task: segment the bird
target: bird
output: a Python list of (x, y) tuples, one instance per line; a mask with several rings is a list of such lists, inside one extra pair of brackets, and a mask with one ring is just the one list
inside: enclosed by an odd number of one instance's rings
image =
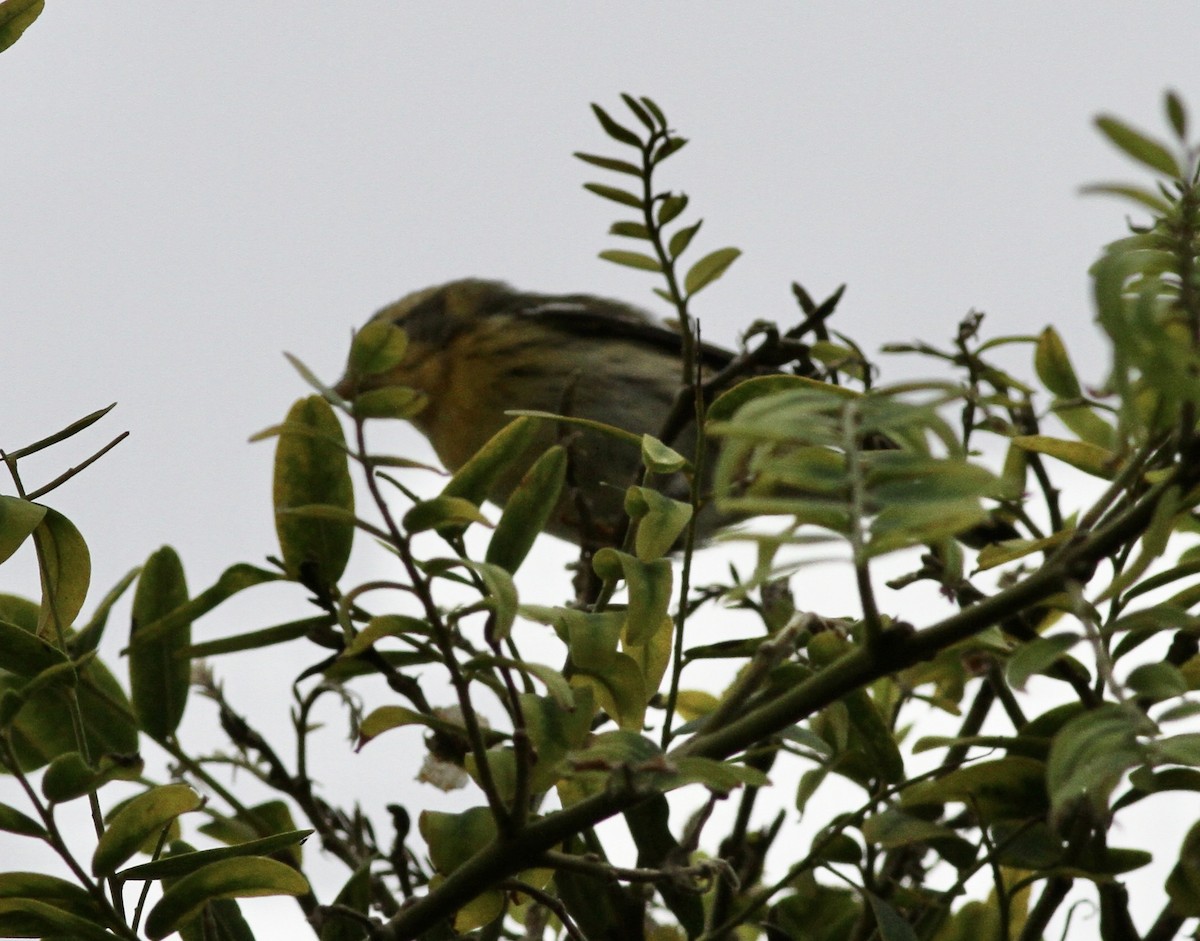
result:
[[(364, 377), (345, 376), (334, 389), (346, 398), (390, 385), (418, 389), (428, 400), (411, 422), (427, 437), (439, 459), (451, 473), (462, 467), (488, 440), (512, 420), (511, 410), (538, 411), (601, 422), (638, 435), (660, 435), (683, 382), (683, 335), (632, 304), (588, 294), (557, 295), (521, 292), (500, 281), (468, 278), (418, 290), (380, 309), (370, 320), (395, 324), (407, 333), (408, 345), (403, 361), (390, 370)], [(638, 479), (642, 456), (639, 445), (589, 429), (546, 421), (525, 458), (499, 479), (490, 498), (502, 506), (534, 459), (555, 441), (564, 441), (568, 454), (568, 489), (547, 522), (545, 531), (590, 550), (613, 544), (624, 530), (625, 489)], [(736, 354), (718, 346), (700, 342), (695, 351), (702, 376), (710, 376), (731, 364)], [(680, 472), (656, 479), (655, 488), (673, 499), (688, 501), (692, 486), (687, 474)], [(696, 439), (694, 423), (687, 423), (665, 443), (691, 459)], [(696, 524), (702, 540), (724, 523), (708, 500), (703, 500)], [(711, 475), (711, 458), (701, 468), (700, 490), (703, 494)]]

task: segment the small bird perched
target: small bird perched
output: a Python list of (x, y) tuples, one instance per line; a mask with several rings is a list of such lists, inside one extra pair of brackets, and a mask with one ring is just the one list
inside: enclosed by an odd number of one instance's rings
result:
[[(412, 419), (448, 469), (455, 472), (510, 420), (509, 410), (535, 410), (602, 422), (638, 434), (660, 435), (682, 382), (682, 336), (640, 310), (620, 302), (587, 295), (554, 296), (517, 292), (501, 282), (465, 279), (415, 292), (380, 310), (372, 319), (395, 323), (406, 331), (410, 341), (404, 361), (393, 370), (370, 377), (352, 388), (344, 379), (337, 390), (347, 396), (391, 385), (410, 386), (428, 395), (428, 405)], [(548, 523), (546, 531), (590, 549), (610, 544), (622, 530), (624, 491), (636, 479), (641, 464), (638, 446), (594, 431), (557, 427), (546, 421), (542, 437), (519, 467), (498, 485), (491, 498), (502, 505), (532, 461), (559, 437), (567, 444), (570, 459), (568, 483), (573, 492), (565, 496)], [(703, 373), (710, 374), (730, 364), (734, 353), (702, 343), (696, 353)], [(687, 501), (690, 482), (680, 473), (655, 485), (668, 496)], [(690, 459), (695, 443), (695, 429), (690, 424), (666, 443)], [(699, 517), (702, 538), (717, 525), (716, 513), (706, 506)]]

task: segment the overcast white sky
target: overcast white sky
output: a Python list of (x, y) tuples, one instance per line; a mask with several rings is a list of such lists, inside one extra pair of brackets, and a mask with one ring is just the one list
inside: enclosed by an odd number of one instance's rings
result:
[[(611, 150), (587, 108), (595, 100), (619, 111), (619, 91), (651, 95), (692, 144), (664, 169), (706, 220), (698, 250), (737, 244), (746, 254), (695, 306), (709, 340), (730, 343), (751, 319), (788, 317), (792, 278), (819, 295), (849, 283), (837, 324), (872, 350), (887, 340), (946, 339), (969, 308), (986, 310), (991, 333), (1029, 333), (1053, 322), (1077, 349), (1081, 373), (1102, 377), (1085, 272), (1102, 244), (1123, 234), (1124, 205), (1076, 193), (1085, 182), (1137, 176), (1091, 129), (1094, 114), (1108, 111), (1160, 132), (1162, 90), (1174, 86), (1200, 112), (1195, 3), (1053, 2), (874, 4), (616, 2), (574, 3), (255, 2), (227, 7), (118, 0), (48, 0), (46, 13), (0, 60), (0, 147), (4, 402), (0, 446), (13, 449), (113, 400), (119, 408), (82, 439), (29, 466), (27, 482), (35, 486), (126, 428), (131, 437), (50, 501), (80, 526), (94, 553), (94, 599), (163, 542), (178, 547), (194, 588), (205, 587), (231, 561), (259, 561), (275, 547), (269, 500), (272, 445), (245, 443), (307, 390), (280, 355), (286, 348), (334, 379), (351, 329), (382, 304), (421, 286), (467, 275), (501, 277), (526, 290), (604, 293), (655, 308), (651, 277), (596, 260), (616, 208), (580, 189), (597, 175), (570, 156), (572, 150)], [(239, 607), (245, 617), (197, 625), (204, 638), (267, 625), (303, 611), (295, 603)], [(266, 655), (251, 668), (286, 683), (309, 652)], [(0, 592), (37, 593), (28, 558), (0, 570)], [(391, 439), (414, 456), (429, 457), (422, 438), (406, 430)], [(250, 712), (260, 703), (230, 675), (230, 696)], [(364, 795), (369, 807), (393, 795)]]

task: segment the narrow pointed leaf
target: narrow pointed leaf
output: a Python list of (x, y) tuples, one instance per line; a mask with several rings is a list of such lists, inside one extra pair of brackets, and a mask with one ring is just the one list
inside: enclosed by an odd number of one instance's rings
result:
[(620, 265), (637, 269), (658, 272), (662, 270), (661, 266), (657, 259), (641, 253), (625, 250), (606, 250), (599, 253), (600, 258)]
[(1108, 116), (1101, 116), (1096, 119), (1096, 126), (1114, 145), (1139, 162), (1172, 178), (1179, 178), (1182, 172), (1175, 158), (1166, 147), (1119, 120)]
[(635, 147), (641, 147), (641, 140), (635, 133), (617, 122), (599, 105), (592, 104), (592, 110), (600, 124), (608, 135), (621, 143)]
[(607, 185), (595, 183), (585, 183), (584, 188), (600, 197), (628, 206), (639, 209), (643, 206), (641, 199), (632, 193)]

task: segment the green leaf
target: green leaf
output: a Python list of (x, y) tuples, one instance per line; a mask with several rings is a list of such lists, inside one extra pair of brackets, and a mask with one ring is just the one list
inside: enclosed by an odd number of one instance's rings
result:
[(402, 520), (402, 525), (405, 530), (413, 534), (434, 529), (463, 528), (472, 523), (480, 523), (486, 526), (491, 525), (475, 503), (463, 498), (442, 495), (417, 503), (406, 512)]
[(370, 863), (364, 863), (350, 877), (339, 892), (334, 901), (334, 908), (327, 911), (319, 936), (319, 941), (363, 941), (363, 920), (342, 915), (342, 911), (357, 913), (366, 919), (370, 911), (372, 900), (372, 876)]
[(1148, 209), (1157, 215), (1167, 215), (1171, 210), (1171, 205), (1160, 196), (1142, 188), (1125, 184), (1110, 183), (1108, 184), (1093, 184), (1081, 187), (1081, 192), (1090, 195), (1109, 195), (1127, 199)]
[(490, 810), (485, 807), (474, 807), (460, 813), (448, 813), (424, 810), (419, 816), (419, 831), (429, 847), (430, 858), (439, 874), (448, 875), (486, 846), (495, 840), (497, 832), (495, 822)]
[(8, 804), (0, 803), (0, 831), (8, 832), (43, 840), (47, 836), (47, 832), (39, 823)]
[(501, 429), (460, 468), (442, 490), (442, 496), (464, 498), (478, 505), (484, 501), (502, 477), (513, 470), (537, 437), (541, 425), (529, 417), (518, 417)]
[(1064, 654), (1081, 640), (1081, 635), (1071, 632), (1057, 634), (1040, 637), (1019, 647), (1009, 660), (1006, 669), (1006, 674), (1009, 684), (1018, 690), (1023, 691), (1027, 680), (1033, 675), (1045, 672), (1059, 660)]
[(651, 237), (650, 231), (644, 224), (630, 221), (617, 221), (610, 226), (609, 234), (618, 236), (643, 240), (649, 240)]
[(659, 225), (665, 225), (677, 218), (684, 210), (688, 203), (688, 197), (684, 194), (668, 194), (661, 200), (657, 215)]
[(142, 569), (132, 605), (129, 663), (132, 702), (140, 727), (159, 743), (172, 738), (184, 714), (191, 680), (191, 661), (183, 652), (190, 645), (191, 625), (188, 621), (154, 641), (138, 644), (137, 637), (140, 628), (152, 624), (184, 605), (188, 600), (188, 592), (182, 564), (175, 550), (164, 545), (149, 557)]
[(591, 106), (594, 114), (604, 130), (609, 136), (621, 143), (638, 148), (642, 145), (641, 139), (633, 132), (615, 121), (602, 107), (593, 103)]
[(865, 893), (875, 919), (881, 941), (919, 941), (913, 929), (893, 907), (883, 899), (871, 892)]
[(632, 731), (640, 729), (644, 720), (648, 696), (643, 669), (633, 657), (616, 649), (626, 618), (625, 612), (617, 610), (595, 613), (562, 609), (552, 609), (552, 622), (567, 646), (574, 671), (572, 685), (589, 689), (595, 696), (597, 704), (617, 722), (621, 729)]
[(381, 418), (385, 419), (410, 420), (424, 409), (428, 403), (428, 398), (424, 392), (404, 386), (390, 385), (384, 387), (363, 392), (356, 395), (353, 402), (353, 412), (355, 417), (361, 419)]
[(1182, 172), (1175, 158), (1165, 146), (1115, 118), (1107, 116), (1099, 116), (1095, 122), (1097, 127), (1112, 143), (1129, 156), (1146, 166), (1174, 179), (1181, 178)]
[(1125, 681), (1130, 690), (1140, 697), (1154, 702), (1158, 702), (1185, 695), (1188, 690), (1188, 684), (1181, 671), (1172, 664), (1164, 662), (1142, 664), (1132, 670)]
[(395, 368), (403, 362), (407, 350), (408, 340), (405, 331), (391, 322), (372, 320), (355, 333), (348, 358), (347, 375), (356, 377), (375, 375)]
[(604, 250), (599, 253), (599, 257), (610, 262), (635, 269), (659, 272), (663, 269), (658, 260), (645, 254), (626, 250)]
[(41, 575), (43, 595), (37, 633), (41, 636), (55, 637), (72, 625), (84, 603), (90, 582), (91, 564), (89, 551), (83, 538), (72, 522), (55, 510), (46, 507), (44, 517), (32, 532), (42, 560)]
[(380, 615), (372, 618), (347, 645), (340, 656), (345, 658), (358, 656), (371, 649), (376, 642), (387, 637), (404, 637), (409, 635), (426, 636), (429, 632), (429, 625), (420, 619), (403, 615)]
[[(58, 756), (76, 751), (79, 747), (70, 712), (62, 707), (62, 688), (56, 683), (40, 683), (38, 678), (28, 680), (0, 672), (0, 697), (19, 694), (20, 710), (7, 729), (20, 768), (25, 771), (35, 770)], [(74, 667), (76, 693), (79, 698), (89, 755), (128, 755), (137, 751), (138, 733), (131, 707), (120, 685), (99, 659), (77, 660)]]
[(668, 123), (664, 113), (656, 103), (646, 96), (640, 96), (641, 103), (654, 118), (659, 128), (665, 129)]
[(175, 879), (189, 874), (213, 862), (247, 856), (262, 856), (272, 854), (305, 841), (314, 831), (309, 829), (287, 831), (233, 845), (205, 850), (176, 853), (151, 862), (128, 868), (115, 874), (122, 881)]
[(691, 505), (674, 500), (651, 488), (631, 487), (626, 493), (625, 510), (630, 519), (637, 522), (635, 541), (635, 553), (638, 559), (645, 562), (664, 556), (674, 547), (691, 519), (693, 511)]
[(182, 814), (198, 809), (203, 803), (202, 798), (188, 785), (176, 784), (151, 788), (126, 803), (111, 820), (98, 842), (92, 859), (91, 872), (100, 877), (110, 876), (145, 844), (159, 835), (164, 828)]
[(903, 792), (901, 807), (907, 808), (952, 802), (961, 803), (978, 812), (985, 821), (1008, 820), (1024, 820), (1041, 815), (1048, 806), (1045, 779), (1046, 764), (1033, 758), (1012, 755), (1004, 758), (984, 761), (958, 768), (938, 779), (918, 782)]
[(642, 177), (642, 169), (638, 166), (622, 160), (575, 151), (574, 156), (582, 161), (601, 168), (638, 177)]
[(8, 495), (0, 495), (0, 563), (6, 561), (35, 530), (42, 521), (46, 513), (46, 507)]
[(569, 751), (582, 748), (591, 731), (591, 722), (595, 711), (590, 690), (585, 687), (570, 693), (570, 705), (565, 705), (547, 681), (547, 689), (553, 693), (551, 697), (542, 697), (527, 693), (519, 697), (529, 736), (534, 749), (535, 762), (531, 770), (530, 787), (536, 793), (544, 792), (558, 783), (566, 770), (561, 765)]
[(443, 558), (429, 561), (424, 568), (432, 575), (437, 575), (458, 567), (468, 568), (481, 577), (486, 591), (483, 601), (495, 614), (491, 637), (502, 640), (508, 636), (517, 613), (518, 597), (515, 584), (510, 573), (498, 565), (461, 558), (455, 559)]
[(656, 165), (662, 162), (683, 148), (688, 142), (685, 138), (671, 137), (659, 145), (652, 156), (652, 163)]
[(499, 566), (510, 573), (515, 573), (524, 560), (536, 538), (545, 528), (557, 506), (565, 484), (568, 464), (568, 450), (556, 444), (544, 453), (523, 477), (507, 500), (502, 514), (486, 550), (485, 562)]
[(656, 129), (656, 125), (651, 115), (645, 107), (629, 94), (622, 93), (621, 97), (623, 101), (630, 110), (647, 129), (652, 132)]
[(742, 254), (739, 248), (725, 248), (714, 251), (703, 257), (688, 270), (684, 280), (684, 289), (688, 296), (693, 295), (722, 276), (728, 268)]
[(280, 580), (282, 576), (275, 572), (268, 571), (245, 563), (236, 563), (225, 570), (214, 585), (151, 624), (139, 627), (135, 644), (156, 642), (165, 636), (181, 629), (241, 591), (266, 583)]
[(1167, 879), (1165, 886), (1170, 902), (1170, 907), (1173, 913), (1183, 918), (1200, 916), (1200, 822), (1193, 824), (1185, 836), (1178, 860)]
[[(288, 805), (283, 800), (271, 800), (241, 810), (233, 817), (217, 816), (198, 827), (199, 831), (217, 840), (230, 845), (236, 845), (260, 838), (293, 831), (297, 828)], [(299, 865), (302, 861), (301, 846), (293, 844), (282, 854)]]
[(352, 522), (290, 516), (280, 511), (313, 504), (326, 504), (353, 513), (354, 497), (342, 430), (329, 404), (318, 395), (296, 401), (288, 414), (285, 425), (300, 425), (313, 430), (314, 435), (283, 431), (278, 439), (274, 472), (274, 504), (276, 512), (276, 528), (288, 576), (324, 594), (341, 577), (349, 558), (354, 532)]
[(628, 588), (629, 600), (623, 634), (626, 643), (633, 645), (642, 644), (657, 631), (668, 611), (673, 585), (671, 561), (661, 558), (655, 558), (645, 561), (607, 546), (593, 556), (593, 568), (600, 577), (606, 580), (625, 579)]
[(149, 913), (145, 925), (146, 935), (154, 941), (164, 938), (195, 918), (208, 903), (220, 899), (285, 895), (297, 896), (307, 894), (310, 890), (305, 877), (291, 867), (275, 860), (259, 857), (246, 857), (212, 863), (184, 877), (165, 891), (162, 898)]
[(309, 618), (305, 618), (271, 627), (188, 646), (182, 651), (182, 655), (195, 659), (268, 647), (318, 633), (336, 623), (334, 615), (320, 615)]
[[(105, 912), (82, 886), (57, 877), (35, 872), (17, 872), (0, 872), (0, 900), (7, 902), (28, 901), (47, 906), (67, 915), (85, 919), (96, 928), (102, 928), (108, 921)], [(39, 937), (50, 929), (31, 935), (19, 935), (14, 931), (15, 921), (11, 916), (15, 909), (9, 908), (6, 916), (0, 916), (0, 937)], [(105, 935), (111, 941), (113, 935)]]
[(0, 669), (6, 670), (19, 676), (31, 677), (53, 667), (64, 665), (67, 661), (65, 654), (30, 630), (0, 620)]
[(675, 450), (649, 434), (645, 434), (640, 438), (642, 463), (651, 474), (669, 475), (677, 472), (687, 467), (689, 462)]
[(1068, 399), (1078, 398), (1081, 394), (1081, 387), (1070, 361), (1066, 348), (1057, 332), (1051, 327), (1046, 327), (1039, 337), (1035, 352), (1035, 369), (1043, 385), (1058, 397)]
[(101, 919), (81, 918), (54, 905), (33, 899), (0, 897), (0, 936), (8, 938), (34, 938), (57, 939), (69, 938), (73, 941), (111, 941), (115, 936), (103, 927)]
[(603, 198), (634, 208), (642, 209), (642, 201), (638, 196), (615, 187), (597, 183), (585, 183), (583, 188)]
[(1076, 798), (1086, 796), (1098, 811), (1106, 813), (1108, 798), (1125, 773), (1148, 760), (1146, 750), (1138, 741), (1138, 736), (1147, 732), (1147, 720), (1138, 718), (1117, 704), (1105, 704), (1084, 713), (1067, 722), (1054, 737), (1047, 765), (1046, 780), (1054, 809), (1059, 810)]
[(1173, 91), (1168, 91), (1164, 97), (1164, 105), (1168, 120), (1177, 137), (1182, 142), (1186, 142), (1188, 125), (1186, 109), (1180, 97)]
[(52, 802), (59, 803), (69, 801), (93, 792), (112, 780), (136, 780), (143, 772), (143, 763), (137, 755), (130, 758), (118, 756), (102, 755), (96, 768), (87, 763), (79, 752), (69, 752), (59, 755), (52, 760), (44, 773), (41, 784), (43, 795)]
[(0, 5), (0, 51), (6, 49), (15, 43), (41, 13), (44, 6), (44, 0), (4, 0)]
[(1044, 454), (1058, 459), (1090, 475), (1109, 480), (1113, 477), (1118, 466), (1117, 457), (1112, 451), (1085, 442), (1060, 439), (1044, 435), (1021, 435), (1011, 439), (1013, 444), (1025, 450)]
[(704, 220), (700, 220), (692, 225), (680, 229), (673, 234), (668, 244), (668, 255), (673, 259), (677, 259), (687, 248)]

